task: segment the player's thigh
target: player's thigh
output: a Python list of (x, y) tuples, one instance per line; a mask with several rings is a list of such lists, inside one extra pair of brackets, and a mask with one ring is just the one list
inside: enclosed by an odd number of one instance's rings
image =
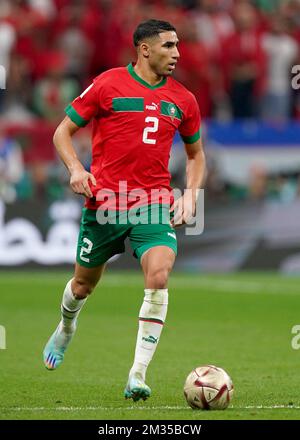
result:
[(145, 251), (140, 260), (144, 275), (146, 281), (150, 277), (157, 275), (155, 274), (163, 273), (166, 278), (171, 271), (173, 267), (175, 261), (176, 255), (173, 249), (168, 246), (163, 245), (152, 247)]
[(175, 230), (171, 227), (170, 223), (156, 224), (148, 223), (150, 224), (136, 224), (131, 230), (129, 236), (131, 246), (133, 250), (133, 254), (139, 261), (142, 264), (143, 270), (147, 270), (149, 265), (149, 261), (151, 261), (151, 269), (154, 265), (156, 259), (156, 264), (161, 267), (173, 265), (177, 252), (177, 239)]

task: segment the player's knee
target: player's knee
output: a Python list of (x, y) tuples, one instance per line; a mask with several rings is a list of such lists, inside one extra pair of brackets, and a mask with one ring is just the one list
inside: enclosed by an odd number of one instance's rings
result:
[(154, 289), (163, 289), (167, 287), (169, 272), (168, 268), (160, 268), (160, 269), (150, 272), (147, 277), (147, 285)]
[(90, 295), (92, 292), (95, 286), (91, 283), (85, 280), (79, 278), (75, 278), (73, 281), (72, 286), (72, 292), (76, 299), (83, 299)]

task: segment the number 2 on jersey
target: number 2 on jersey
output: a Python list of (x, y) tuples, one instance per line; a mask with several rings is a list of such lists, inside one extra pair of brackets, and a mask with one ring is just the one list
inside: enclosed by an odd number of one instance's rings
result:
[(144, 128), (143, 135), (143, 142), (147, 144), (156, 144), (156, 139), (149, 139), (148, 136), (149, 133), (154, 133), (158, 131), (158, 127), (159, 121), (157, 117), (150, 117), (150, 116), (145, 118), (145, 122), (147, 123), (151, 123), (154, 125), (152, 126), (148, 126)]

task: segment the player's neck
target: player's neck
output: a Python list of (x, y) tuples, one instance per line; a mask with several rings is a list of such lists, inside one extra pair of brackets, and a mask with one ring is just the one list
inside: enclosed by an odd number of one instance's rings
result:
[(137, 61), (137, 62), (134, 66), (134, 70), (137, 75), (151, 86), (154, 86), (158, 84), (162, 81), (164, 77), (163, 76), (159, 76), (154, 72), (147, 65), (143, 65), (141, 62)]

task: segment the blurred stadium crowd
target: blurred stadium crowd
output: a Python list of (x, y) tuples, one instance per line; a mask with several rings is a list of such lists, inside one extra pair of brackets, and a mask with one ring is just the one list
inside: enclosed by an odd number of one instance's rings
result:
[[(138, 23), (149, 18), (157, 18), (169, 21), (177, 28), (180, 41), (181, 60), (174, 75), (196, 95), (204, 119), (212, 118), (223, 121), (239, 118), (256, 118), (277, 123), (291, 119), (300, 119), (300, 93), (292, 88), (292, 66), (300, 63), (300, 0), (104, 0), (0, 0), (0, 63), (7, 71), (6, 90), (0, 90), (0, 196), (7, 202), (33, 197), (59, 198), (69, 191), (66, 173), (56, 157), (52, 143), (53, 130), (63, 117), (65, 106), (87, 86), (95, 76), (107, 69), (126, 64), (135, 59), (135, 50), (132, 44), (132, 33)], [(280, 197), (286, 186), (285, 176), (266, 176), (261, 175), (253, 182), (256, 189), (251, 187), (239, 193), (241, 197)], [(81, 160), (88, 168), (90, 157), (89, 128), (79, 131), (76, 142)], [(232, 193), (224, 182), (218, 182), (217, 170), (212, 167), (208, 179), (208, 191), (230, 198)], [(298, 174), (288, 179), (288, 185), (294, 187), (295, 197), (299, 197)], [(257, 193), (258, 180), (261, 186)]]

